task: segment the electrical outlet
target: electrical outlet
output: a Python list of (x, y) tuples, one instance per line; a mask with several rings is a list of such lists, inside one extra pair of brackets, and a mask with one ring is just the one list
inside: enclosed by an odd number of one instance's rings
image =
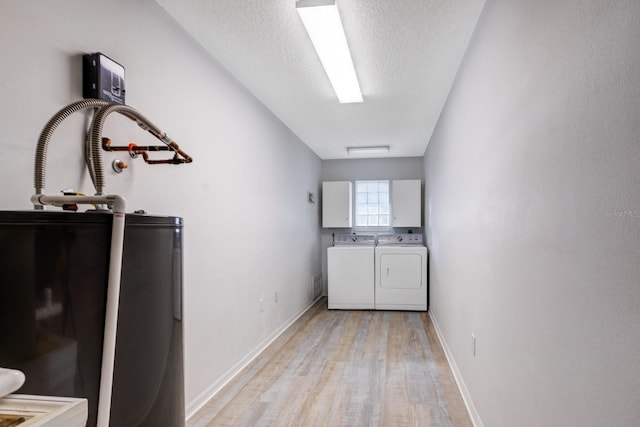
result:
[(263, 313), (264, 311), (264, 299), (262, 298), (260, 298), (258, 302), (258, 311), (259, 313)]
[(275, 291), (274, 296), (274, 301), (277, 305), (278, 301), (278, 293), (279, 292)]
[(476, 354), (476, 336), (473, 334), (471, 335), (472, 339), (472, 354), (475, 358)]

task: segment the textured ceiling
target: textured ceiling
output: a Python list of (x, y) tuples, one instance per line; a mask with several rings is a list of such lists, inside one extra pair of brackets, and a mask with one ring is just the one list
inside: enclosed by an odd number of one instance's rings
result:
[(430, 138), (471, 37), (485, 0), (338, 0), (338, 5), (365, 102), (356, 104), (339, 104), (295, 8), (295, 0), (155, 0), (164, 8), (227, 69), (316, 153), (323, 159), (349, 158), (346, 146), (390, 145), (389, 157), (422, 156)]

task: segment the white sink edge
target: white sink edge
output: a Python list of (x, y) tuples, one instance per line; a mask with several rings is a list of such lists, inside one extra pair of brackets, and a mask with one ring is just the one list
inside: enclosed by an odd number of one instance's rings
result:
[(18, 370), (5, 368), (0, 368), (0, 398), (12, 393), (19, 389), (23, 385), (25, 381), (25, 377), (24, 373)]

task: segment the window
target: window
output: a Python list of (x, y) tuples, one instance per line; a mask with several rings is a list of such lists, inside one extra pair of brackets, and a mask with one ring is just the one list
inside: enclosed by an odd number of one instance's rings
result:
[(389, 180), (382, 180), (378, 181), (356, 181), (356, 227), (390, 227), (390, 221), (389, 184)]

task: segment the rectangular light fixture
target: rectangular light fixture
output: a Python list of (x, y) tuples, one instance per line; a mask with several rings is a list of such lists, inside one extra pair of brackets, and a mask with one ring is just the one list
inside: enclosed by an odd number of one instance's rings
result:
[(335, 92), (340, 103), (347, 103), (364, 102), (356, 74), (335, 0), (297, 0), (296, 8)]
[(349, 155), (366, 154), (389, 154), (389, 146), (387, 145), (385, 146), (363, 146), (347, 147), (347, 152)]

